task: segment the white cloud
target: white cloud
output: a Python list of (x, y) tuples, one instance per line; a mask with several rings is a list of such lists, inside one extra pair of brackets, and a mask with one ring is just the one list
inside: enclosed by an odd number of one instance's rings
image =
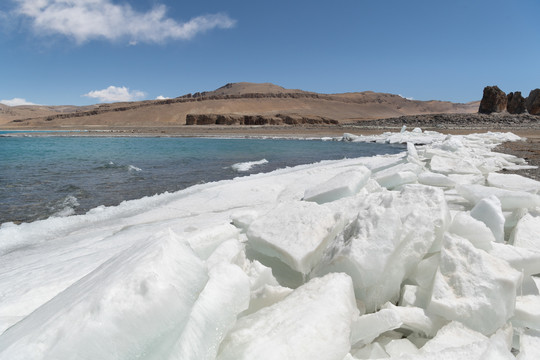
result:
[(407, 100), (410, 100), (411, 101), (415, 99), (412, 97), (406, 97), (400, 94), (397, 95)]
[(169, 97), (165, 97), (162, 95), (158, 95), (160, 96), (157, 96), (155, 100), (163, 100), (170, 99)]
[(0, 27), (4, 27), (4, 24), (8, 21), (8, 17), (7, 13), (6, 13), (2, 11), (0, 11)]
[(230, 28), (235, 25), (235, 21), (224, 14), (212, 14), (195, 17), (186, 22), (179, 22), (166, 16), (166, 9), (165, 5), (159, 5), (144, 13), (136, 11), (127, 3), (120, 5), (110, 0), (15, 0), (18, 4), (17, 12), (31, 18), (34, 28), (41, 33), (61, 34), (74, 39), (80, 44), (89, 40), (103, 38), (109, 40), (127, 39), (128, 43), (133, 44), (140, 42), (162, 42), (172, 39), (190, 39), (199, 33), (215, 28)]
[(1, 99), (0, 102), (1, 103), (8, 106), (12, 106), (31, 105), (38, 105), (30, 102), (29, 102), (22, 98), (14, 98), (10, 100)]
[(142, 98), (146, 95), (144, 92), (136, 90), (130, 91), (128, 87), (123, 87), (109, 86), (108, 88), (100, 90), (91, 91), (83, 95), (84, 96), (91, 98), (99, 99), (100, 102), (118, 102), (131, 101), (138, 100)]

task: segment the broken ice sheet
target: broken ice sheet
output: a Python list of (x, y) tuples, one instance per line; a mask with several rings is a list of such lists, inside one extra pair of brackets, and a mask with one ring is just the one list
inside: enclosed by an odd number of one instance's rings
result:
[(522, 274), (511, 267), (508, 263), (474, 247), (470, 242), (456, 235), (445, 234), (440, 256), (440, 264), (435, 276), (431, 300), (427, 310), (432, 313), (439, 315), (447, 319), (460, 321), (472, 329), (485, 334), (491, 334), (506, 323), (514, 313), (516, 291), (522, 278)]
[[(406, 359), (509, 359), (509, 340), (514, 322), (514, 352), (522, 359), (537, 359), (538, 334), (527, 328), (539, 328), (537, 311), (540, 253), (534, 238), (540, 227), (536, 221), (538, 201), (534, 182), (492, 173), (523, 160), (490, 151), (498, 142), (517, 139), (511, 134), (492, 133), (451, 136), (430, 132), (405, 130), (401, 133), (348, 138), (355, 141), (410, 142), (402, 154), (323, 162), (194, 187), (173, 193), (127, 202), (112, 208), (99, 207), (84, 215), (20, 225), (8, 224), (0, 227), (0, 333), (0, 359), (45, 359), (57, 354), (89, 358), (118, 359), (128, 357), (151, 359), (200, 358), (309, 358), (339, 360), (373, 356)], [(301, 200), (309, 191), (325, 197), (320, 204)], [(286, 287), (287, 276), (296, 276), (294, 286)], [(462, 159), (467, 159), (467, 169), (456, 169)], [(361, 176), (342, 176), (358, 170)]]

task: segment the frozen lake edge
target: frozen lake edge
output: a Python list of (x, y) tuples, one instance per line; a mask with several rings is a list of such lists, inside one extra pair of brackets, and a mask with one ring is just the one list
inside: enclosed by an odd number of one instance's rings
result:
[(4, 224), (0, 232), (0, 338), (0, 359), (84, 358), (90, 355), (101, 358), (131, 357), (171, 359), (312, 358), (331, 359), (378, 358), (458, 358), (462, 353), (471, 358), (512, 358), (514, 353), (538, 355), (538, 293), (536, 274), (540, 273), (540, 250), (534, 236), (539, 231), (539, 188), (528, 182), (528, 191), (520, 191), (520, 179), (488, 176), (504, 168), (517, 169), (527, 165), (519, 158), (490, 151), (500, 142), (520, 140), (513, 134), (490, 133), (452, 136), (418, 130), (364, 137), (345, 134), (342, 140), (408, 143), (408, 151), (397, 155), (324, 162), (192, 187), (178, 192), (127, 202), (112, 208), (97, 208), (84, 215), (18, 225)]

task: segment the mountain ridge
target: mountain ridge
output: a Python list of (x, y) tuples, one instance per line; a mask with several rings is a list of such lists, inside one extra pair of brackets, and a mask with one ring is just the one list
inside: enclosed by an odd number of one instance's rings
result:
[(0, 103), (0, 125), (20, 127), (69, 126), (158, 126), (185, 125), (188, 114), (208, 114), (274, 116), (278, 114), (292, 116), (326, 118), (334, 120), (338, 123), (347, 123), (364, 120), (373, 120), (398, 116), (443, 113), (471, 113), (477, 111), (479, 102), (472, 102), (464, 104), (436, 100), (424, 101), (405, 99), (399, 95), (369, 91), (332, 94), (324, 94), (296, 89), (287, 89), (271, 83), (257, 83), (239, 82), (227, 84), (215, 90), (183, 95), (172, 99), (109, 103), (78, 107), (74, 106), (48, 106), (38, 105), (10, 107)]

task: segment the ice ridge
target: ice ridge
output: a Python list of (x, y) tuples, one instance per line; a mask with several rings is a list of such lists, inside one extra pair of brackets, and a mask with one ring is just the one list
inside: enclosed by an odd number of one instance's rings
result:
[[(363, 137), (349, 134), (333, 140), (406, 143), (408, 149), (400, 154), (322, 162), (195, 186), (184, 190), (126, 202), (114, 207), (99, 207), (83, 215), (59, 217), (23, 224), (4, 223), (0, 228), (0, 359), (251, 359), (468, 359), (537, 359), (540, 355), (540, 240), (540, 182), (497, 171), (529, 167), (523, 159), (491, 151), (500, 142), (522, 140), (512, 133), (490, 133), (453, 136), (429, 131), (403, 131)], [(239, 172), (267, 162), (263, 160), (234, 164)], [(74, 198), (65, 205), (75, 206)]]

